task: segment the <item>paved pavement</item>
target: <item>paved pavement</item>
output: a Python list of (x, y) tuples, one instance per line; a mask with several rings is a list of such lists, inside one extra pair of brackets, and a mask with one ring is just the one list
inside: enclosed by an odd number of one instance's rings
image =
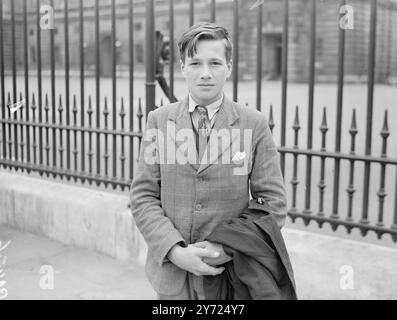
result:
[[(123, 262), (95, 252), (67, 245), (30, 233), (14, 229), (0, 224), (0, 275), (5, 274), (0, 280), (0, 300), (6, 289), (8, 294), (7, 299), (25, 299), (52, 300), (56, 299), (75, 300), (110, 300), (114, 299), (129, 300), (155, 299), (156, 295), (146, 278), (143, 267), (135, 262)], [(397, 299), (397, 249), (385, 246), (328, 236), (295, 229), (283, 228), (283, 234), (293, 267), (297, 286), (299, 299), (380, 299), (393, 300)]]
[[(118, 299), (129, 299), (136, 300), (157, 298), (146, 278), (143, 267), (132, 263), (122, 262), (95, 252), (70, 246), (42, 237), (0, 225), (0, 238), (2, 242), (0, 248), (6, 244), (5, 239), (12, 240), (10, 244), (2, 250), (0, 254), (7, 257), (4, 265), (0, 267), (5, 275), (1, 280), (6, 281), (4, 287), (8, 293), (7, 299), (33, 299), (44, 300), (64, 299), (68, 300), (83, 299), (103, 299), (107, 300)], [(51, 266), (54, 271), (53, 289), (45, 289), (51, 286), (51, 269), (46, 266)]]

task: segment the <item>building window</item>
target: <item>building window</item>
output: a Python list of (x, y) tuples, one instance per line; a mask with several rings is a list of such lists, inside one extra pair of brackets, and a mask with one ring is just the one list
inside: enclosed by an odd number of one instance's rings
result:
[(322, 38), (318, 38), (317, 40), (316, 38), (316, 48), (317, 56), (321, 57), (323, 54), (323, 40)]
[(142, 23), (136, 23), (135, 26), (135, 31), (141, 31), (142, 29)]
[(57, 64), (61, 64), (62, 62), (62, 58), (60, 45), (58, 44), (56, 44), (54, 49), (55, 53), (54, 52), (55, 58), (55, 63)]
[(142, 63), (144, 62), (143, 57), (143, 48), (142, 44), (137, 44), (136, 47), (136, 59), (137, 63)]
[(33, 46), (31, 47), (30, 48), (31, 62), (34, 63), (36, 63), (36, 53), (35, 46)]

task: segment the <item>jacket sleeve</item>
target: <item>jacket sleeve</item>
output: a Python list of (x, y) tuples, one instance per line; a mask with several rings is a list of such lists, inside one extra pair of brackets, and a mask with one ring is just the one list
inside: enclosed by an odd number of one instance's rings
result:
[[(253, 159), (252, 170), (250, 174), (250, 191), (253, 199), (251, 200), (248, 208), (258, 212), (260, 207), (262, 211), (272, 214), (275, 219), (277, 224), (281, 229), (284, 224), (287, 214), (287, 210), (286, 191), (281, 171), (278, 152), (265, 116), (261, 114), (259, 121), (254, 131), (253, 154)], [(257, 201), (258, 199), (264, 201)]]
[(154, 257), (160, 265), (168, 260), (167, 255), (170, 249), (176, 244), (180, 242), (186, 245), (184, 240), (180, 233), (174, 226), (171, 220), (166, 216), (161, 204), (161, 176), (159, 160), (159, 148), (157, 135), (160, 134), (157, 129), (155, 117), (152, 110), (148, 115), (148, 118), (140, 149), (139, 164), (132, 182), (130, 191), (131, 211), (137, 225)]

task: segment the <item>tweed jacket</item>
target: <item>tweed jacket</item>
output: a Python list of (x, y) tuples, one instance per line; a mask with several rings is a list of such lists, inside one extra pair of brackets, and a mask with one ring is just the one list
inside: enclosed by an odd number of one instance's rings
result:
[(180, 292), (186, 280), (186, 272), (169, 261), (167, 255), (170, 249), (177, 243), (188, 244), (202, 241), (221, 223), (239, 216), (248, 206), (250, 198), (263, 198), (263, 211), (273, 215), (277, 225), (281, 228), (284, 224), (287, 212), (286, 193), (279, 164), (279, 155), (265, 116), (260, 112), (252, 108), (243, 107), (224, 96), (202, 160), (198, 159), (192, 122), (188, 109), (188, 98), (172, 104), (161, 107), (149, 113), (140, 148), (139, 163), (130, 190), (131, 210), (137, 226), (148, 245), (146, 265), (146, 274), (155, 291), (161, 294), (175, 295)]

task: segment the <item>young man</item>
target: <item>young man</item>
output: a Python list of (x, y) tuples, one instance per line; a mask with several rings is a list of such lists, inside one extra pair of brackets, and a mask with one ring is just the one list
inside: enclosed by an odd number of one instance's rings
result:
[(279, 163), (279, 156), (265, 117), (262, 113), (252, 108), (247, 108), (231, 101), (223, 93), (224, 85), (232, 70), (232, 47), (227, 30), (219, 25), (208, 23), (198, 23), (184, 33), (179, 43), (182, 73), (186, 80), (189, 96), (179, 102), (164, 106), (149, 113), (140, 151), (139, 165), (130, 193), (133, 217), (148, 246), (146, 273), (159, 299), (204, 299), (203, 276), (216, 276), (224, 271), (223, 264), (231, 260), (220, 244), (206, 241), (207, 236), (221, 223), (239, 216), (248, 206), (251, 194), (253, 199), (258, 199), (264, 213), (273, 215), (280, 229), (283, 225), (287, 213), (285, 189)]

